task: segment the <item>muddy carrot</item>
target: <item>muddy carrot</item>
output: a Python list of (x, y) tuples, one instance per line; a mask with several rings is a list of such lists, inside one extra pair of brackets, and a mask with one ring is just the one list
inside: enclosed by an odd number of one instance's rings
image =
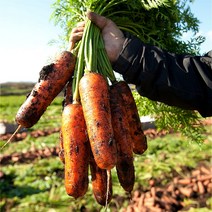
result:
[(123, 101), (122, 97), (117, 88), (119, 82), (117, 82), (110, 86), (110, 101), (112, 118), (112, 122), (114, 133), (115, 140), (117, 145), (117, 161), (116, 168), (119, 181), (121, 185), (124, 189), (125, 191), (130, 192), (134, 189), (133, 188), (135, 180), (135, 173), (133, 161), (133, 141), (130, 132), (130, 128), (128, 120), (128, 116), (126, 112), (125, 106), (123, 105)]
[(62, 115), (62, 131), (63, 143), (65, 162), (65, 187), (67, 194), (76, 198), (83, 196), (86, 192), (88, 188), (88, 176), (89, 156), (90, 152), (89, 149), (89, 145), (88, 138), (86, 132), (86, 127), (82, 109), (81, 105), (76, 103), (77, 104), (69, 104), (65, 106)]
[[(112, 180), (111, 173), (108, 177), (107, 170), (99, 168), (96, 163), (92, 154), (91, 152), (90, 162), (90, 166), (92, 181), (92, 189), (94, 196), (96, 200), (100, 205), (107, 206), (107, 204), (111, 201), (112, 197)], [(110, 169), (108, 172), (110, 173), (111, 172)]]
[(146, 137), (143, 132), (142, 127), (136, 104), (132, 94), (131, 90), (128, 85), (125, 81), (120, 81), (117, 86), (117, 88), (120, 92), (122, 96), (124, 103), (123, 103), (125, 106), (127, 111), (130, 129), (131, 137), (132, 135), (133, 145), (133, 152), (137, 154), (142, 154), (146, 151), (147, 147), (147, 141)]
[(96, 162), (100, 169), (106, 169), (111, 170), (116, 164), (116, 158), (117, 154), (112, 125), (111, 120), (111, 114), (109, 98), (109, 87), (106, 80), (101, 74), (95, 73), (86, 73), (81, 79), (79, 85), (79, 92), (84, 115), (85, 119), (91, 148)]
[(65, 164), (64, 150), (63, 141), (62, 132), (60, 129), (59, 138), (59, 150), (58, 155), (62, 163)]
[(74, 70), (75, 64), (75, 58), (73, 54), (68, 51), (64, 51), (55, 62), (49, 65), (43, 67), (43, 69), (41, 70), (39, 79), (24, 103), (20, 107), (16, 115), (16, 122), (23, 127), (29, 128), (36, 124), (47, 108), (51, 103), (56, 96), (60, 93), (72, 75)]
[[(71, 104), (73, 100), (72, 97), (73, 97), (72, 94), (72, 80), (69, 80), (69, 81), (66, 85), (64, 92), (64, 99), (62, 103), (62, 108), (65, 109), (63, 108), (69, 104)], [(64, 150), (63, 139), (62, 132), (60, 129), (59, 138), (59, 150), (60, 148), (58, 155), (62, 163), (65, 164)]]
[(72, 81), (73, 83), (72, 79), (70, 80), (69, 80), (65, 87), (64, 94), (64, 99), (62, 104), (63, 108), (67, 105), (73, 102), (73, 98), (72, 87)]

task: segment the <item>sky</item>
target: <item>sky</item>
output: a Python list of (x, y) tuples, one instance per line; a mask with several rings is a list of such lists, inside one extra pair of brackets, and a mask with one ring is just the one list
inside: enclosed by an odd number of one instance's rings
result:
[[(53, 11), (51, 6), (56, 0), (1, 0), (0, 5), (0, 83), (9, 82), (37, 82), (40, 71), (44, 65), (48, 64), (50, 58), (52, 58), (61, 50), (59, 44), (49, 45), (50, 41), (57, 40), (62, 31), (59, 27), (54, 25), (53, 21), (50, 21), (50, 16)], [(200, 53), (202, 54), (212, 49), (212, 0), (195, 0), (191, 6), (191, 10), (200, 21), (200, 34), (206, 37), (206, 41), (201, 46)], [(185, 33), (184, 37), (185, 39), (190, 35)]]

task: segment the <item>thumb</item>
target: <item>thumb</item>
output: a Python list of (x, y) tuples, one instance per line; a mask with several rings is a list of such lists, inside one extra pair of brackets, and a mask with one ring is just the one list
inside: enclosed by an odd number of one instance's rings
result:
[(88, 10), (87, 15), (88, 19), (92, 22), (98, 26), (96, 27), (98, 27), (102, 30), (107, 24), (108, 23), (108, 19), (106, 17), (99, 15), (96, 13), (89, 11)]

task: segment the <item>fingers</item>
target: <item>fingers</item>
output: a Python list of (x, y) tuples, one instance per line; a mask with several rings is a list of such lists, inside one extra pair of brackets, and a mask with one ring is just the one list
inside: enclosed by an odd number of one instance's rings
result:
[(79, 22), (76, 27), (72, 29), (71, 34), (69, 39), (69, 43), (68, 50), (71, 51), (74, 49), (75, 43), (82, 39), (85, 23), (86, 22)]
[[(99, 28), (100, 28), (103, 38), (105, 46), (106, 51), (111, 62), (113, 62), (117, 60), (119, 54), (122, 49), (124, 41), (124, 36), (122, 32), (113, 21), (103, 16), (102, 16), (88, 10), (87, 15), (88, 19), (92, 22)], [(76, 27), (72, 30), (69, 41), (69, 51), (73, 51), (76, 42), (78, 42), (82, 38), (85, 25), (85, 22), (79, 22)]]
[(90, 19), (96, 26), (100, 28), (103, 38), (105, 46), (106, 51), (109, 58), (109, 59), (112, 63), (116, 61), (122, 49), (123, 45), (125, 39), (123, 33), (117, 26), (113, 21), (103, 16), (102, 16), (90, 11), (88, 11), (87, 14), (88, 19)]
[(78, 22), (77, 25), (77, 27), (84, 27), (85, 25), (85, 21), (81, 21), (83, 22)]
[(72, 42), (76, 43), (78, 41), (82, 38), (84, 28), (80, 29), (82, 30), (77, 29), (73, 29), (71, 33), (71, 35), (69, 41)]
[(72, 42), (76, 43), (78, 41), (82, 38), (83, 33), (85, 24), (85, 22), (79, 22), (76, 27), (72, 29), (71, 34), (69, 41)]
[(102, 16), (90, 11), (87, 12), (87, 17), (95, 24), (101, 29), (102, 29), (108, 24), (109, 20), (110, 19), (105, 18), (107, 17)]
[[(82, 38), (85, 25), (85, 21), (82, 22), (79, 22), (75, 28), (73, 28), (72, 32), (71, 30), (71, 34), (69, 40), (69, 45), (68, 50), (71, 51), (72, 51), (74, 47), (76, 42), (78, 42)], [(112, 21), (111, 21), (105, 17), (97, 14), (93, 12), (89, 11), (87, 13), (87, 17), (102, 30), (106, 27), (106, 26), (111, 25)]]

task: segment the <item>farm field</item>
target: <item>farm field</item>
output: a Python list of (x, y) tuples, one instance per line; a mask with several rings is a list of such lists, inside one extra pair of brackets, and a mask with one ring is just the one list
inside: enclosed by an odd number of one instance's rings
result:
[[(212, 122), (210, 117), (204, 121), (206, 130), (205, 134), (206, 138), (202, 145), (186, 141), (188, 140), (179, 133), (171, 133), (167, 134), (154, 131), (146, 131), (148, 142), (148, 150), (141, 156), (134, 155), (134, 161), (136, 177), (136, 181), (132, 195), (126, 194), (119, 184), (116, 174), (116, 170), (112, 169), (113, 199), (109, 205), (107, 211), (178, 211), (211, 211), (212, 199), (211, 195), (212, 189), (211, 157), (212, 131)], [(92, 193), (91, 183), (85, 197), (76, 200), (66, 194), (64, 186), (64, 167), (58, 156), (59, 146), (59, 134), (63, 96), (58, 96), (47, 110), (38, 123), (32, 128), (17, 134), (14, 141), (10, 143), (1, 151), (0, 158), (1, 164), (0, 179), (1, 211), (47, 211), (51, 212), (80, 211), (104, 211), (105, 208), (97, 204)], [(25, 99), (24, 95), (19, 96), (14, 95), (10, 96), (0, 96), (0, 102), (1, 110), (0, 119), (14, 124), (14, 117), (19, 107)], [(8, 138), (9, 135), (1, 135), (0, 140), (1, 147)]]

